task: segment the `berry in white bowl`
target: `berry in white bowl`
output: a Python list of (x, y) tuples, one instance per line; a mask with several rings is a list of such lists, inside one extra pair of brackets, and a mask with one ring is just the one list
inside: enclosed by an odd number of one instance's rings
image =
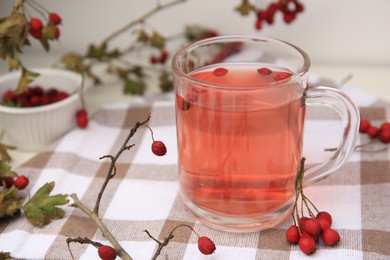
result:
[[(8, 145), (15, 146), (17, 149), (27, 151), (37, 151), (42, 150), (76, 126), (76, 113), (81, 107), (81, 100), (78, 92), (82, 83), (81, 75), (67, 70), (55, 68), (32, 68), (31, 71), (38, 72), (40, 75), (29, 84), (29, 92), (37, 91), (28, 97), (20, 98), (12, 97), (11, 92), (15, 90), (20, 78), (21, 71), (17, 71), (5, 74), (0, 77), (0, 131), (2, 131), (2, 138), (0, 142)], [(6, 98), (15, 98), (15, 103), (11, 104), (11, 100)]]

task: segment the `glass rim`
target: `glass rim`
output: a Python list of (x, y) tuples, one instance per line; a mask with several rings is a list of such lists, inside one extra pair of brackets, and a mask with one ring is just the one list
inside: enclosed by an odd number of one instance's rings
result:
[[(181, 48), (177, 51), (173, 57), (171, 64), (172, 69), (173, 73), (189, 82), (203, 86), (208, 87), (225, 89), (240, 90), (257, 90), (264, 87), (269, 88), (292, 83), (301, 79), (306, 75), (309, 70), (310, 66), (310, 58), (304, 50), (297, 46), (293, 44), (286, 41), (274, 38), (269, 37), (265, 37), (246, 35), (226, 35), (222, 36), (217, 36), (204, 39), (193, 42)], [(270, 83), (259, 84), (252, 86), (226, 86), (218, 84), (211, 83), (197, 79), (186, 73), (180, 68), (179, 61), (181, 57), (185, 54), (198, 47), (207, 45), (211, 43), (228, 42), (232, 42), (234, 41), (250, 41), (273, 42), (291, 48), (301, 55), (302, 60), (302, 64), (296, 72), (290, 77)]]

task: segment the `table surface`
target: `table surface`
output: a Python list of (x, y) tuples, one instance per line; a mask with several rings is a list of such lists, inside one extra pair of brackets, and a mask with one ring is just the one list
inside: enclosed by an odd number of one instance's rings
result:
[[(217, 245), (217, 251), (211, 256), (203, 256), (197, 251), (196, 236), (186, 228), (178, 229), (170, 245), (163, 250), (160, 259), (306, 259), (298, 247), (289, 245), (284, 238), (284, 233), (291, 222), (290, 218), (273, 228), (262, 232), (237, 234), (220, 232), (207, 228), (194, 218), (181, 201), (178, 195), (175, 143), (173, 94), (142, 99), (122, 95), (120, 84), (111, 84), (95, 89), (86, 95), (87, 107), (92, 116), (88, 130), (74, 129), (46, 150), (37, 153), (17, 151), (11, 153), (14, 159), (13, 164), (18, 173), (30, 176), (32, 194), (44, 183), (50, 180), (56, 181), (55, 192), (66, 193), (70, 190), (89, 206), (93, 205), (94, 200), (107, 171), (108, 162), (97, 158), (103, 155), (114, 153), (123, 141), (123, 137), (134, 122), (150, 112), (153, 116), (150, 125), (167, 143), (169, 152), (162, 160), (150, 154), (149, 132), (144, 129), (132, 140), (137, 144), (135, 150), (118, 161), (118, 174), (110, 182), (101, 205), (100, 216), (134, 259), (149, 259), (156, 248), (156, 243), (144, 234), (146, 228), (160, 240), (166, 237), (175, 225), (185, 224), (194, 228), (199, 234), (211, 237)], [(390, 259), (390, 223), (388, 198), (390, 194), (390, 149), (385, 149), (380, 152), (354, 152), (347, 164), (330, 177), (312, 186), (305, 188), (305, 194), (321, 209), (331, 212), (334, 218), (333, 227), (341, 234), (341, 244), (331, 249), (320, 242), (317, 252), (310, 259)], [(14, 257), (24, 259), (68, 259), (68, 252), (65, 241), (67, 237), (87, 236), (94, 240), (107, 243), (95, 225), (79, 211), (68, 207), (64, 218), (41, 229), (33, 227), (22, 217), (12, 221), (0, 222), (0, 251), (11, 251)], [(352, 74), (352, 78), (341, 88), (353, 98), (359, 107), (362, 116), (377, 124), (390, 119), (390, 97), (388, 85), (390, 81), (389, 67), (319, 65), (312, 68), (312, 74), (338, 82)], [(334, 136), (338, 131), (337, 118), (329, 117), (322, 119), (311, 117), (307, 123), (308, 128), (305, 133), (308, 145), (303, 148), (313, 164), (320, 161), (330, 154), (323, 149), (338, 143), (325, 135)], [(77, 259), (95, 259), (97, 251), (91, 246), (72, 244), (72, 251)], [(368, 142), (367, 136), (360, 136), (359, 143)]]

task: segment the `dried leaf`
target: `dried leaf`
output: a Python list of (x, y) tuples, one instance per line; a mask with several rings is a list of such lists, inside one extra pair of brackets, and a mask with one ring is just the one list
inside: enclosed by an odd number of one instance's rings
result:
[(12, 160), (11, 156), (9, 155), (8, 150), (12, 150), (16, 149), (16, 147), (3, 144), (0, 143), (0, 160), (4, 162), (11, 162)]
[(127, 78), (125, 79), (124, 80), (124, 93), (127, 94), (142, 95), (144, 92), (146, 88), (146, 85), (141, 81)]
[(250, 4), (248, 0), (242, 0), (242, 3), (234, 9), (242, 15), (244, 16), (248, 15), (251, 11), (255, 9), (255, 8), (251, 3)]
[(172, 90), (173, 88), (173, 83), (171, 78), (171, 74), (169, 72), (165, 71), (164, 71), (160, 74), (159, 81), (160, 89), (164, 92), (168, 92)]
[(144, 42), (144, 43), (148, 41), (149, 39), (149, 35), (144, 31), (146, 30), (141, 29), (138, 34), (138, 39), (136, 39), (140, 42)]
[(165, 39), (162, 35), (155, 31), (152, 36), (151, 40), (151, 44), (152, 46), (157, 48), (159, 49), (163, 49), (165, 46)]
[(19, 212), (21, 203), (22, 203), (23, 199), (24, 198), (19, 198), (17, 197), (18, 189), (13, 186), (9, 189), (1, 189), (0, 192), (0, 218), (5, 217), (13, 216), (15, 214)]
[(22, 93), (28, 89), (28, 84), (32, 82), (34, 78), (39, 76), (39, 73), (38, 73), (31, 71), (28, 70), (24, 68), (22, 68), (22, 74), (19, 80), (19, 82), (16, 90), (15, 93)]
[(21, 49), (26, 42), (28, 35), (28, 23), (24, 15), (14, 10), (9, 16), (1, 19), (0, 22), (0, 51), (3, 58), (4, 53), (8, 52), (8, 50), (16, 48), (17, 49)]
[(0, 177), (10, 176), (11, 177), (15, 177), (18, 175), (13, 171), (12, 171), (11, 167), (6, 161), (2, 160), (0, 160)]
[(64, 205), (68, 203), (67, 194), (61, 194), (50, 196), (50, 193), (53, 189), (56, 183), (52, 182), (51, 183), (47, 183), (40, 188), (35, 194), (22, 208), (27, 218), (32, 224), (36, 226), (41, 227), (50, 223), (54, 219), (58, 219), (63, 217), (65, 213), (64, 210), (56, 206)]
[(12, 258), (10, 253), (9, 252), (5, 252), (1, 251), (0, 254), (0, 260), (11, 260)]

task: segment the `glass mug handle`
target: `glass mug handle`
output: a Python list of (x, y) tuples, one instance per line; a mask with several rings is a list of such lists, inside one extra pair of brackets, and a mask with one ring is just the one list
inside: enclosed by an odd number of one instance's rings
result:
[(321, 163), (315, 165), (306, 169), (305, 170), (305, 175), (303, 181), (304, 186), (317, 182), (327, 177), (342, 166), (350, 156), (354, 150), (357, 138), (360, 121), (360, 115), (357, 107), (348, 96), (341, 91), (335, 88), (322, 86), (307, 86), (304, 91), (303, 98), (303, 105), (310, 107), (315, 106), (323, 106), (331, 108), (340, 116), (343, 126), (343, 133), (339, 147), (337, 149), (331, 158)]

